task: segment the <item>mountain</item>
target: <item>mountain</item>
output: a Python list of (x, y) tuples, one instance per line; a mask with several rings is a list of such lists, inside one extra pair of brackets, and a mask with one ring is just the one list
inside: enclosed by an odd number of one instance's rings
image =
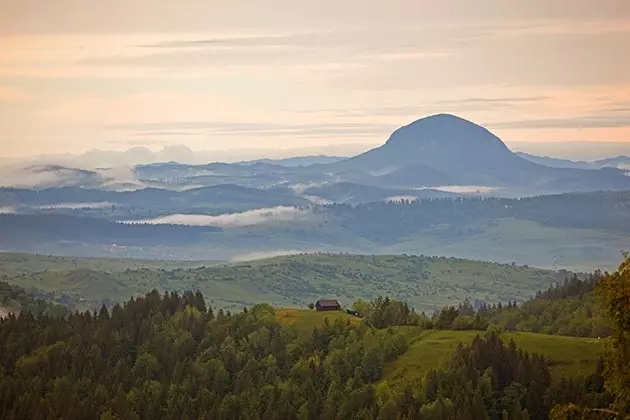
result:
[(577, 161), (565, 159), (556, 158), (544, 156), (539, 156), (527, 153), (521, 152), (515, 152), (518, 156), (529, 161), (542, 165), (550, 167), (559, 168), (582, 169), (598, 169), (594, 162), (581, 161)]
[(10, 208), (19, 213), (82, 213), (109, 219), (133, 219), (166, 215), (174, 213), (184, 213), (219, 214), (281, 206), (301, 206), (310, 204), (309, 200), (296, 196), (291, 190), (267, 190), (252, 188), (231, 184), (223, 184), (177, 191), (161, 188), (146, 188), (129, 191), (109, 191), (93, 188), (66, 187), (37, 190), (10, 188), (0, 188), (0, 207)]
[(524, 159), (543, 165), (551, 167), (560, 168), (585, 169), (599, 169), (609, 167), (613, 168), (626, 169), (630, 168), (630, 156), (620, 156), (609, 158), (592, 161), (577, 161), (543, 156), (539, 156), (521, 152), (517, 152), (516, 154)]
[(616, 167), (622, 169), (630, 169), (630, 156), (621, 155), (616, 157), (603, 159), (598, 160), (594, 162), (597, 166), (604, 167), (608, 166), (611, 167)]
[(308, 166), (316, 164), (325, 164), (337, 162), (346, 159), (346, 157), (319, 155), (312, 155), (310, 156), (301, 156), (279, 159), (261, 159), (250, 161), (238, 162), (241, 164), (249, 165), (253, 164), (262, 163), (290, 167), (295, 167)]
[(420, 119), (393, 132), (386, 144), (349, 159), (330, 165), (338, 174), (354, 176), (359, 179), (369, 175), (374, 177), (373, 183), (381, 186), (407, 188), (445, 185), (475, 185), (526, 189), (531, 193), (581, 191), (604, 189), (630, 189), (630, 177), (625, 176), (625, 172), (617, 169), (591, 170), (564, 168), (552, 168), (524, 159), (511, 151), (498, 137), (483, 127), (454, 115), (440, 114)]

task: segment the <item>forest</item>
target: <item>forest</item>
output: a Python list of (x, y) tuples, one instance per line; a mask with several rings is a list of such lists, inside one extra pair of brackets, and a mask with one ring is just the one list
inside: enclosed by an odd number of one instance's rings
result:
[[(140, 419), (168, 418), (179, 419), (501, 419), (524, 419), (623, 418), (630, 414), (630, 359), (630, 310), (630, 257), (613, 273), (604, 273), (594, 286), (598, 304), (610, 327), (610, 350), (591, 373), (583, 377), (552, 377), (547, 357), (519, 349), (513, 341), (504, 342), (491, 327), (481, 333), (470, 343), (459, 345), (448, 362), (430, 369), (421, 380), (389, 382), (382, 378), (385, 364), (404, 355), (411, 344), (405, 330), (391, 325), (405, 323), (415, 316), (410, 308), (383, 297), (367, 303), (367, 315), (362, 322), (327, 321), (304, 334), (277, 321), (274, 307), (263, 303), (235, 312), (212, 309), (200, 292), (153, 292), (95, 312), (76, 312), (65, 318), (24, 312), (0, 320), (0, 414), (3, 419), (31, 418)], [(539, 295), (538, 299), (551, 299), (589, 289), (585, 282), (568, 281)]]
[(537, 293), (536, 296), (520, 304), (514, 301), (489, 305), (482, 302), (476, 309), (468, 299), (456, 306), (448, 306), (434, 312), (430, 318), (423, 314), (414, 321), (419, 324), (442, 329), (469, 330), (484, 330), (490, 327), (503, 331), (515, 331), (583, 337), (607, 337), (610, 333), (610, 328), (600, 308), (600, 297), (595, 293), (595, 289), (602, 277), (602, 273), (597, 271), (582, 279), (574, 274), (560, 283), (549, 287), (546, 291)]

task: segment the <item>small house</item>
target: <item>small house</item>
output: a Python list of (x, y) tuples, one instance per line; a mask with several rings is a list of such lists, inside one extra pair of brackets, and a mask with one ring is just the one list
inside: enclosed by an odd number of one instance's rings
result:
[(341, 306), (337, 300), (318, 300), (315, 305), (315, 309), (318, 311), (336, 311), (341, 310)]

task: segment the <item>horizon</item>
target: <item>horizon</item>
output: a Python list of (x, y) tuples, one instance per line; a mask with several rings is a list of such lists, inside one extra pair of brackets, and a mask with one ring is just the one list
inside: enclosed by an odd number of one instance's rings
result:
[[(263, 160), (275, 160), (310, 157), (333, 157), (346, 158), (354, 156), (383, 145), (386, 141), (378, 143), (352, 143), (321, 145), (298, 148), (266, 148), (198, 149), (194, 150), (184, 144), (165, 144), (161, 148), (138, 145), (123, 149), (102, 149), (94, 148), (78, 153), (67, 152), (63, 153), (31, 155), (11, 157), (0, 156), (0, 165), (31, 162), (56, 164), (63, 163), (90, 168), (101, 165), (101, 159), (105, 159), (105, 166), (112, 166), (108, 162), (122, 159), (122, 166), (126, 166), (151, 163), (172, 162), (195, 164), (201, 164), (218, 162), (233, 163)], [(593, 161), (609, 158), (630, 156), (630, 142), (557, 141), (546, 142), (538, 141), (515, 141), (507, 142), (499, 138), (512, 152), (575, 161)], [(466, 120), (455, 114), (439, 113), (425, 116), (402, 125), (392, 130), (390, 136), (398, 129), (426, 119), (444, 115), (459, 119), (478, 125), (474, 121)]]

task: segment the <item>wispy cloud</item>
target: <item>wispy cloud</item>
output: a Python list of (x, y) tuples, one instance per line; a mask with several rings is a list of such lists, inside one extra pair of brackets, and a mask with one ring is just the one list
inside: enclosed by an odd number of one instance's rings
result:
[(52, 204), (37, 206), (31, 208), (42, 210), (51, 209), (99, 209), (108, 208), (116, 204), (111, 202), (85, 202), (81, 203), (60, 203)]
[(9, 103), (22, 103), (27, 101), (28, 97), (26, 93), (17, 87), (13, 86), (0, 85), (0, 103), (4, 102)]
[(238, 255), (232, 258), (231, 257), (231, 261), (237, 262), (242, 261), (249, 261), (265, 259), (283, 256), (294, 255), (299, 254), (305, 252), (298, 250), (275, 250), (277, 251), (256, 252)]
[(123, 222), (133, 224), (169, 224), (193, 226), (212, 226), (226, 228), (231, 228), (252, 226), (298, 220), (309, 220), (312, 216), (312, 212), (308, 209), (283, 206), (259, 209), (238, 213), (223, 214), (215, 216), (196, 214), (174, 214), (151, 219), (147, 219)]
[(379, 107), (367, 106), (363, 108), (332, 108), (316, 110), (302, 111), (292, 111), (298, 114), (313, 114), (315, 111), (317, 114), (343, 117), (361, 117), (388, 116), (401, 116), (414, 115), (418, 117), (431, 114), (444, 112), (453, 113), (467, 111), (477, 111), (498, 109), (513, 108), (529, 104), (534, 104), (548, 101), (552, 99), (550, 96), (515, 96), (513, 97), (476, 97), (447, 100), (423, 101), (413, 106), (385, 106)]
[(396, 126), (389, 124), (357, 123), (290, 124), (218, 122), (187, 121), (189, 122), (168, 122), (146, 123), (116, 124), (104, 127), (111, 130), (124, 130), (139, 136), (166, 136), (175, 134), (180, 135), (210, 135), (233, 136), (266, 136), (314, 138), (328, 138), (338, 136), (350, 137), (357, 136), (381, 135), (386, 132), (390, 131)]
[(562, 118), (545, 118), (537, 119), (515, 120), (485, 124), (490, 128), (497, 129), (541, 129), (558, 128), (562, 129), (567, 128), (611, 128), (630, 127), (630, 115), (624, 116), (614, 116), (599, 115), (595, 116), (581, 116)]

